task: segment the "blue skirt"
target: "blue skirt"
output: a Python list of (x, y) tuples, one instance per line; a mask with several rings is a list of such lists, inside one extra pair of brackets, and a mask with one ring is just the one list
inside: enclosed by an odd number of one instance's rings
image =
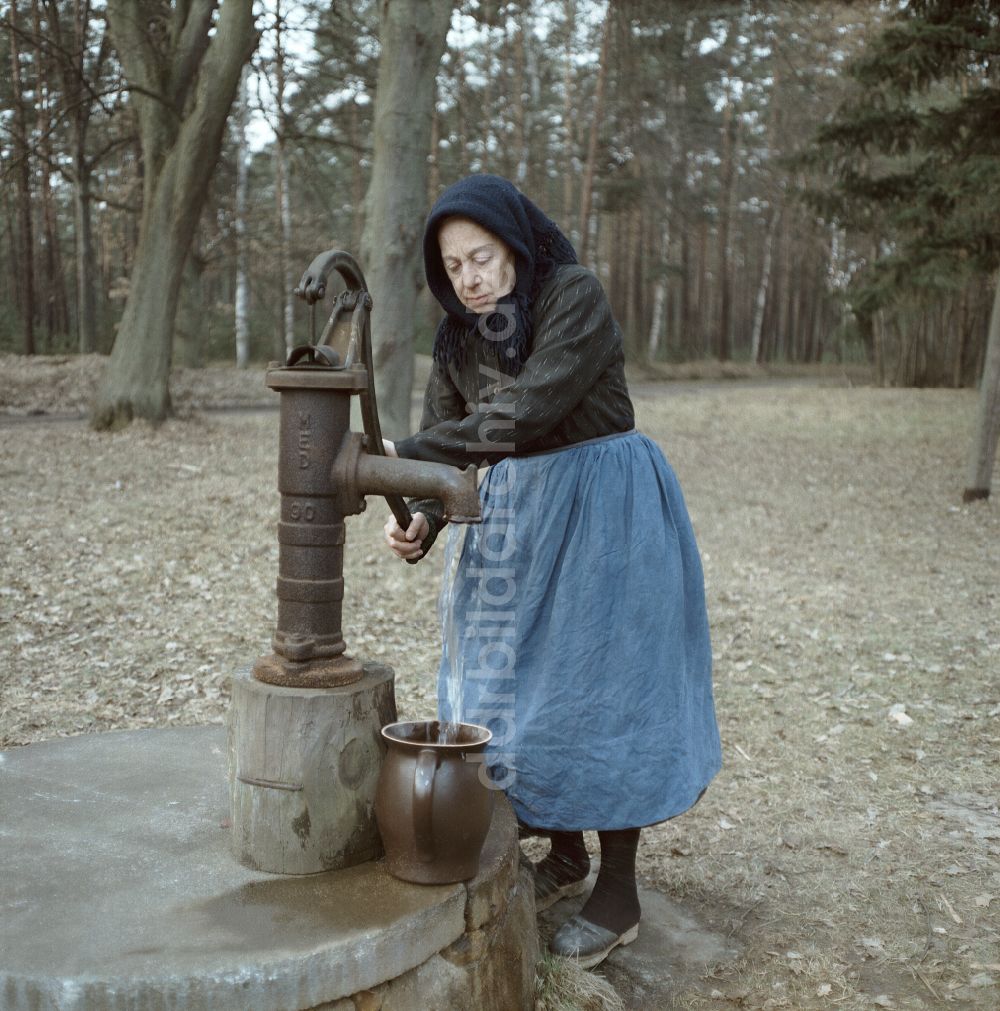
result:
[(722, 765), (711, 683), (711, 650), (700, 559), (681, 489), (658, 445), (634, 431), (548, 453), (505, 459), (488, 470), (480, 485), (482, 524), (450, 528), (439, 609), (443, 644), (439, 683), (439, 718), (487, 725), (494, 733), (485, 760), (492, 782), (507, 793), (520, 820), (530, 826), (561, 830), (602, 830), (644, 826), (679, 815), (693, 805)]

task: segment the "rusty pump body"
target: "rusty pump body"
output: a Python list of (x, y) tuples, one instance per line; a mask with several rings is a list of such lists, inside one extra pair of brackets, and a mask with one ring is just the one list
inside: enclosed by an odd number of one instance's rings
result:
[[(267, 385), (280, 393), (279, 489), (281, 497), (279, 532), (278, 619), (272, 642), (273, 654), (258, 659), (252, 675), (265, 683), (299, 687), (330, 687), (351, 684), (362, 677), (361, 661), (347, 656), (342, 631), (344, 517), (365, 510), (365, 494), (384, 494), (401, 527), (406, 528), (411, 519), (402, 495), (441, 498), (449, 521), (478, 522), (480, 515), (475, 466), (461, 470), (447, 465), (385, 457), (377, 413), (372, 366), (369, 316), (372, 304), (359, 266), (347, 253), (333, 249), (317, 257), (304, 274), (295, 292), (313, 307), (325, 296), (328, 273), (336, 268), (348, 287), (339, 294), (319, 342), (293, 349), (285, 366), (271, 366), (266, 375)], [(350, 430), (352, 397), (360, 397), (365, 435)]]

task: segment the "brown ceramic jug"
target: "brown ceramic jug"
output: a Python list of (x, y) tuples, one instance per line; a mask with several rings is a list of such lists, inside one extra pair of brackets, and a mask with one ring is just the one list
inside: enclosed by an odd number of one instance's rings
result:
[(471, 724), (424, 721), (392, 723), (381, 730), (389, 747), (379, 776), (375, 804), (375, 815), (385, 849), (387, 869), (397, 878), (415, 883), (438, 884), (462, 881), (477, 875), (479, 858), (492, 818), (494, 792), (480, 779), (481, 755), (492, 736), (487, 728)]

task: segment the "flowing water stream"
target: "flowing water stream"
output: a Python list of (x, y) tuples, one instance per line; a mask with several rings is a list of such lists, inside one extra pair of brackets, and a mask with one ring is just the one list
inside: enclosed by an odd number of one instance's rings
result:
[(448, 528), (441, 593), (439, 599), (439, 615), (442, 631), (442, 676), (445, 680), (443, 693), (439, 692), (439, 716), (441, 720), (440, 738), (443, 743), (455, 743), (458, 739), (458, 726), (463, 720), (462, 684), (464, 673), (464, 650), (462, 642), (464, 627), (460, 616), (455, 614), (456, 598), (459, 594), (459, 564), (470, 528), (462, 524), (450, 524)]

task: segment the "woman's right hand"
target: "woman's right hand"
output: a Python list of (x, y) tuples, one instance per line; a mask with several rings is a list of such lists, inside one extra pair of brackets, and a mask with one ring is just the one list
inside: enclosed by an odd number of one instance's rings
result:
[(409, 526), (404, 532), (394, 517), (390, 515), (384, 527), (386, 540), (391, 550), (401, 559), (419, 559), (423, 554), (422, 543), (430, 531), (428, 520), (422, 512), (418, 512), (413, 515)]

